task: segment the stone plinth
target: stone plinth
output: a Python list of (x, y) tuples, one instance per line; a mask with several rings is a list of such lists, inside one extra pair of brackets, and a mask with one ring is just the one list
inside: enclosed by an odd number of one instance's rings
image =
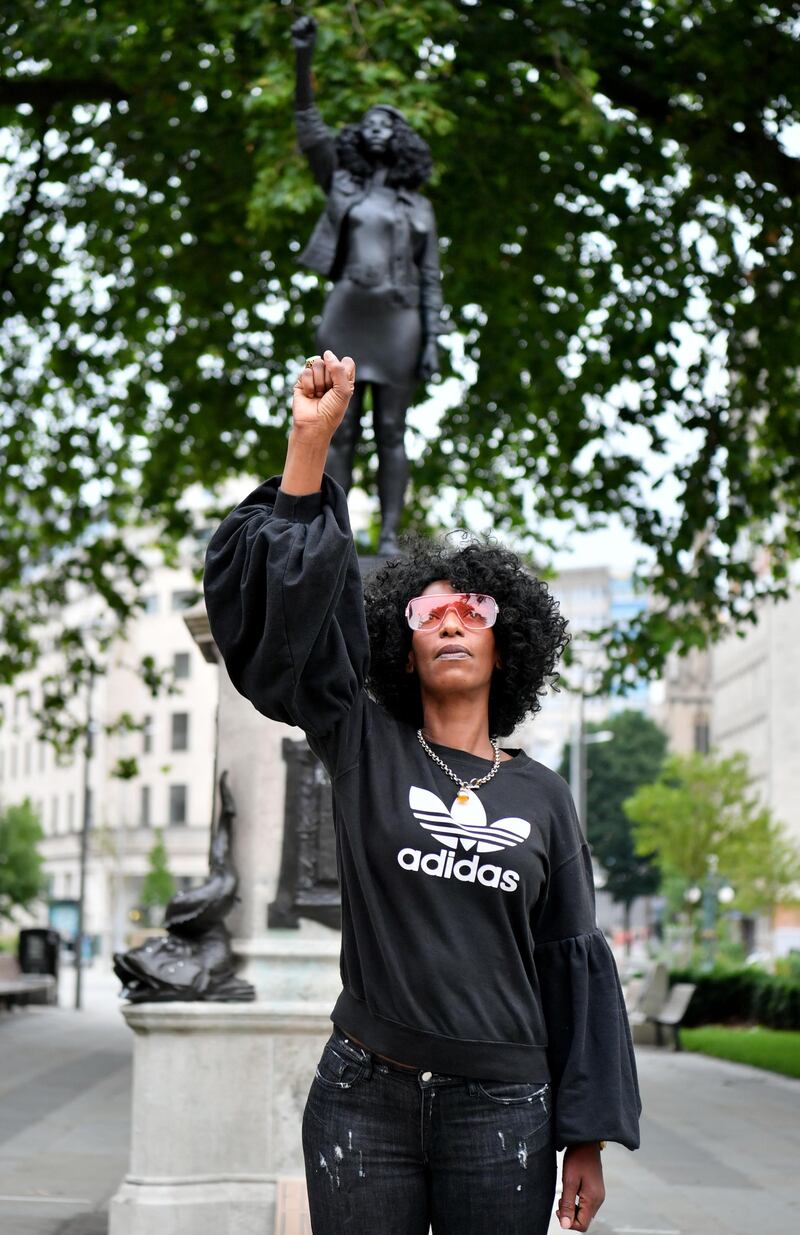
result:
[(111, 1203), (109, 1235), (270, 1235), (274, 1229), (276, 1181), (279, 1177), (304, 1175), (301, 1139), (302, 1112), (319, 1055), (331, 1030), (330, 1003), (265, 1001), (248, 1004), (177, 1003), (130, 1005), (122, 1011), (135, 1036), (130, 1169)]
[(239, 901), (226, 919), (241, 976), (255, 985), (258, 1003), (244, 1004), (199, 1002), (127, 1005), (122, 1012), (135, 1036), (130, 1168), (110, 1206), (110, 1235), (273, 1235), (277, 1178), (304, 1176), (301, 1136), (302, 1113), (317, 1061), (332, 1028), (328, 1015), (341, 989), (339, 970), (339, 932), (301, 918), (298, 929), (267, 929), (267, 909), (276, 897), (283, 844), (286, 778), (283, 739), (301, 740), (300, 730), (269, 721), (235, 690), (213, 644), (204, 608), (201, 603), (186, 614), (187, 625), (206, 659), (219, 665), (219, 698), (216, 767), (227, 773), (237, 812), (232, 831), (232, 856), (239, 878)]

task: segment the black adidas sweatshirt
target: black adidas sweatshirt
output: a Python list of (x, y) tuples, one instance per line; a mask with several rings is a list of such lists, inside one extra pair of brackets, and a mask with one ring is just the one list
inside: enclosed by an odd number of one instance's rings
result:
[[(640, 1105), (631, 1040), (615, 963), (595, 920), (592, 868), (569, 791), (563, 779), (517, 749), (492, 780), (459, 805), (456, 785), (424, 752), (413, 730), (380, 708), (364, 691), (369, 654), (360, 575), (342, 489), (325, 476), (322, 493), (293, 498), (279, 490), (279, 477), (260, 486), (222, 522), (208, 545), (204, 586), (211, 629), (232, 681), (262, 714), (301, 727), (331, 776), (342, 907), (341, 992), (330, 1018), (376, 1052), (417, 1067), (474, 1078), (553, 1082), (557, 1143), (563, 1145), (606, 1139), (637, 1148)], [(465, 752), (437, 746), (439, 756), (467, 779), (485, 774), (492, 764)]]

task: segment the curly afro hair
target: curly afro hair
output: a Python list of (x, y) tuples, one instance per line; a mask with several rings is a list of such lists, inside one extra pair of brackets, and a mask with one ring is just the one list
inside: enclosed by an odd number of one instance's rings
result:
[(423, 722), (418, 676), (404, 672), (412, 636), (404, 615), (407, 602), (436, 580), (447, 580), (458, 591), (490, 594), (496, 599), (500, 611), (493, 631), (503, 667), (494, 671), (489, 697), (489, 731), (494, 737), (509, 735), (526, 715), (538, 713), (547, 686), (557, 689), (556, 665), (569, 640), (567, 622), (545, 584), (530, 573), (516, 554), (485, 539), (455, 544), (446, 538), (436, 541), (418, 539), (406, 541), (406, 557), (388, 560), (365, 584), (365, 602), (371, 652), (370, 672), (367, 686), (372, 696), (396, 718), (418, 728)]
[[(386, 184), (395, 188), (415, 189), (430, 177), (433, 165), (430, 147), (413, 129), (399, 111), (392, 107), (377, 105), (372, 110), (381, 110), (390, 115), (393, 127), (393, 134), (389, 149), (392, 161), (387, 171)], [(336, 135), (337, 163), (359, 180), (366, 182), (374, 173), (374, 166), (362, 137), (360, 124), (350, 124), (343, 127)]]

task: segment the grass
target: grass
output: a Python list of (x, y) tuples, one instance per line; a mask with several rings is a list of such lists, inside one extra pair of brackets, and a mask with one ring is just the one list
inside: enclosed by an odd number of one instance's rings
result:
[(731, 1028), (716, 1026), (704, 1026), (698, 1028), (681, 1030), (681, 1044), (686, 1049), (768, 1070), (800, 1079), (800, 1031), (784, 1031), (759, 1027), (751, 1028)]

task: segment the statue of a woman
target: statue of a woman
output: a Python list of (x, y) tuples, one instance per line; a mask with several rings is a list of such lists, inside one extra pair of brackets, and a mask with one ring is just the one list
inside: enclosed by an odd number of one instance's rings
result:
[(397, 532), (409, 473), (404, 441), (406, 415), (416, 383), (438, 372), (437, 337), (441, 330), (441, 291), (435, 218), (429, 201), (415, 190), (430, 174), (432, 164), (429, 146), (413, 131), (399, 110), (383, 104), (370, 108), (358, 124), (347, 125), (334, 137), (314, 105), (310, 71), (317, 24), (312, 17), (302, 17), (291, 26), (296, 55), (296, 117), (298, 140), (316, 179), (327, 194), (327, 205), (299, 262), (334, 281), (317, 331), (317, 349), (354, 357), (358, 378), (350, 407), (330, 446), (326, 470), (347, 491), (350, 487), (366, 387), (371, 385), (381, 513), (380, 555), (397, 553)]

